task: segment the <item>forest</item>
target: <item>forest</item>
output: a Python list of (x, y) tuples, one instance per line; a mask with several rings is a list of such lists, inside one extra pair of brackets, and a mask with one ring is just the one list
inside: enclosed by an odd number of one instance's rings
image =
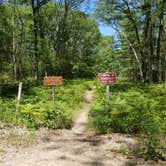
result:
[[(103, 36), (99, 31), (98, 25), (95, 20), (79, 10), (81, 1), (60, 0), (62, 1), (36, 0), (31, 1), (17, 0), (5, 1), (1, 0), (0, 10), (1, 14), (0, 30), (1, 42), (0, 52), (1, 56), (1, 64), (0, 68), (1, 74), (1, 81), (8, 80), (20, 80), (30, 78), (41, 79), (46, 71), (49, 74), (63, 75), (68, 78), (79, 77), (94, 77), (98, 71), (115, 70), (118, 74), (131, 80), (146, 82), (157, 82), (164, 81), (165, 77), (166, 62), (165, 51), (166, 47), (165, 40), (165, 0), (161, 1), (111, 1), (99, 1), (94, 16), (97, 19), (109, 25), (117, 31), (117, 38), (112, 36), (108, 37)], [(100, 65), (97, 62), (102, 61)]]
[[(40, 143), (37, 132), (38, 134), (42, 128), (48, 129), (47, 133), (50, 133), (61, 130), (63, 134), (62, 139), (65, 137), (66, 129), (70, 131), (69, 135), (73, 135), (77, 123), (82, 123), (77, 121), (82, 112), (86, 112), (86, 125), (84, 125), (85, 130), (89, 132), (94, 132), (101, 138), (111, 134), (112, 139), (118, 134), (126, 139), (128, 134), (137, 141), (136, 145), (119, 148), (108, 147), (107, 154), (117, 153), (120, 156), (128, 156), (126, 163), (134, 156), (134, 159), (144, 159), (144, 166), (148, 165), (147, 160), (153, 160), (154, 164), (165, 165), (166, 157), (166, 0), (0, 0), (0, 82), (0, 142), (0, 161), (5, 165), (10, 158), (6, 157), (11, 153), (6, 147), (8, 143), (17, 148), (28, 141), (25, 134), (20, 136), (18, 130), (25, 130), (29, 133), (33, 133), (36, 141)], [(98, 73), (107, 73), (110, 72), (115, 72), (117, 76), (117, 80), (115, 84), (110, 84), (110, 98), (106, 98), (106, 86), (102, 85), (98, 80)], [(45, 76), (63, 76), (63, 85), (55, 87), (55, 92), (49, 86), (44, 86), (43, 82)], [(108, 35), (104, 35), (101, 31), (100, 24), (111, 29), (112, 34)], [(18, 103), (18, 87), (20, 82), (23, 83), (20, 101)], [(86, 94), (93, 92), (92, 99), (86, 98)], [(104, 161), (101, 163), (96, 163), (96, 165), (101, 165), (108, 166)], [(80, 141), (83, 136), (87, 136), (85, 132), (81, 132)], [(97, 161), (93, 161), (90, 165), (94, 166)], [(138, 160), (138, 163), (134, 160), (135, 165), (141, 165)], [(11, 163), (16, 165), (15, 161), (11, 159)], [(74, 143), (75, 138), (74, 135), (72, 138)], [(112, 160), (108, 160), (110, 166)], [(60, 166), (55, 161), (55, 165)], [(27, 138), (32, 141), (33, 138)], [(120, 163), (114, 165), (120, 166)], [(91, 136), (96, 139), (95, 135)], [(41, 166), (46, 164), (40, 163)], [(51, 100), (54, 96), (55, 100)]]

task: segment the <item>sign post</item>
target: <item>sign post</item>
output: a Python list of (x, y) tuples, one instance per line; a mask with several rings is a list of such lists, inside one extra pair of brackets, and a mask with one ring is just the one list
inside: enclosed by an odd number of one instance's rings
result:
[(55, 102), (55, 86), (52, 86), (52, 94), (53, 102)]
[(45, 76), (44, 79), (44, 85), (47, 86), (51, 86), (52, 92), (52, 97), (54, 103), (55, 101), (55, 86), (59, 86), (63, 84), (62, 83), (63, 77), (61, 76)]
[(117, 76), (115, 72), (108, 72), (104, 73), (98, 73), (98, 79), (100, 84), (106, 85), (106, 98), (109, 106), (110, 94), (110, 89), (109, 85), (114, 84), (115, 84), (117, 80)]
[(106, 96), (108, 102), (110, 99), (110, 89), (109, 85), (106, 85)]
[(18, 91), (17, 102), (16, 111), (19, 111), (19, 107), (21, 99), (22, 88), (22, 84), (24, 83), (20, 82), (19, 83)]

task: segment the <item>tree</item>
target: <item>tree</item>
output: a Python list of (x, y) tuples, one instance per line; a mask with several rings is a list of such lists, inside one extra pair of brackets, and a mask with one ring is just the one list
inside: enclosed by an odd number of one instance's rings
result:
[[(91, 50), (95, 47), (96, 43), (98, 40), (99, 32), (97, 24), (86, 16), (84, 13), (78, 11), (72, 10), (68, 8), (64, 9), (64, 6), (59, 4), (53, 4), (55, 5), (50, 4), (48, 8), (45, 9), (45, 13), (47, 13), (48, 17), (45, 17), (45, 21), (49, 32), (48, 40), (51, 41), (55, 54), (55, 61), (56, 67), (55, 65), (56, 73), (58, 74), (62, 74), (65, 76), (70, 77), (74, 74), (75, 75), (83, 75), (83, 72), (77, 72), (82, 68), (80, 64), (85, 65), (85, 64), (86, 59), (89, 55), (89, 59), (90, 58), (92, 54)], [(84, 63), (79, 63), (80, 61)]]
[(143, 1), (142, 0), (136, 1), (130, 1), (124, 0), (120, 1), (116, 0), (107, 1), (103, 0), (98, 3), (97, 16), (100, 20), (105, 22), (111, 25), (118, 32), (121, 39), (125, 40), (128, 47), (132, 52), (135, 58), (139, 71), (140, 75), (140, 79), (144, 82), (144, 81), (149, 82), (158, 82), (161, 78), (161, 74), (164, 69), (161, 64), (160, 50), (161, 46), (160, 47), (161, 42), (160, 37), (165, 35), (161, 33), (161, 29), (164, 29), (164, 17), (165, 17), (163, 12), (165, 8), (166, 0), (156, 1), (158, 2), (152, 0), (148, 1), (149, 0)]
[(18, 0), (20, 1), (11, 0), (10, 3), (5, 2), (1, 4), (0, 11), (2, 14), (0, 22), (0, 35), (1, 41), (0, 52), (2, 61), (0, 68), (1, 73), (0, 78), (5, 81), (8, 76), (10, 81), (15, 78), (16, 80), (27, 79), (28, 77), (32, 77), (36, 79), (40, 79), (46, 71), (51, 75), (61, 74), (66, 77), (91, 76), (94, 74), (93, 68), (93, 64), (95, 60), (95, 56), (97, 43), (100, 36), (97, 23), (93, 20), (87, 17), (87, 15), (82, 12), (80, 12), (77, 7), (84, 1), (72, 1), (66, 0), (62, 1), (28, 0)]
[(95, 71), (97, 72), (101, 72), (114, 71), (118, 73), (119, 73), (120, 68), (119, 63), (120, 65), (120, 58), (117, 52), (119, 51), (117, 51), (115, 52), (114, 42), (114, 38), (109, 36), (105, 37), (101, 37), (97, 47), (98, 51), (95, 57)]
[(0, 49), (0, 73), (2, 73), (2, 72), (6, 75), (11, 75), (11, 69), (12, 71), (11, 65), (7, 64), (9, 63), (7, 62), (12, 63), (12, 59), (10, 55), (12, 54), (12, 48), (11, 50), (12, 42), (12, 25), (10, 21), (10, 19), (6, 19), (6, 18), (10, 18), (11, 15), (10, 8), (8, 8), (5, 4), (1, 4), (0, 7), (1, 18), (0, 21), (0, 38), (1, 42)]

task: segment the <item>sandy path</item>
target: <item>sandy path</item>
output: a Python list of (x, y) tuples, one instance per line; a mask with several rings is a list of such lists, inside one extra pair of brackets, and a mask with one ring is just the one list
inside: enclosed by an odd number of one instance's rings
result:
[(93, 100), (93, 90), (89, 91), (87, 91), (85, 97), (85, 103), (82, 109), (81, 113), (77, 119), (76, 119), (73, 129), (72, 127), (72, 132), (79, 133), (83, 133), (85, 129), (88, 119), (88, 112), (90, 111), (90, 107)]
[(29, 146), (28, 148), (21, 148), (13, 149), (9, 150), (6, 154), (1, 157), (0, 166), (132, 166), (136, 165), (141, 166), (145, 166), (158, 165), (153, 162), (148, 162), (141, 164), (142, 160), (137, 161), (134, 157), (128, 157), (120, 153), (116, 153), (115, 151), (111, 151), (111, 149), (116, 148), (130, 148), (136, 144), (135, 140), (132, 136), (128, 135), (117, 134), (103, 135), (95, 135), (91, 133), (84, 132), (88, 117), (88, 113), (90, 109), (91, 103), (93, 99), (93, 90), (91, 91), (87, 91), (85, 99), (85, 103), (79, 117), (78, 117), (72, 130), (51, 130), (41, 129), (39, 133), (39, 140), (37, 144)]

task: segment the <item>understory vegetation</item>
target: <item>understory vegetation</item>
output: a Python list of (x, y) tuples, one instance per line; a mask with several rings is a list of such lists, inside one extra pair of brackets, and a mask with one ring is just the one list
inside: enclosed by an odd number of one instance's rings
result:
[[(71, 128), (73, 121), (73, 117), (76, 111), (78, 111), (84, 99), (85, 90), (89, 87), (90, 82), (82, 80), (76, 79), (78, 80), (65, 80), (64, 85), (55, 88), (55, 100), (53, 103), (52, 95), (50, 87), (44, 87), (43, 85), (33, 86), (23, 85), (23, 92), (20, 105), (16, 105), (16, 94), (11, 94), (7, 97), (0, 97), (0, 121), (6, 122), (6, 123), (14, 125), (25, 126), (29, 128), (37, 128), (43, 126), (50, 128), (56, 129), (61, 128)], [(13, 87), (13, 92), (17, 91), (16, 87)], [(16, 112), (16, 107), (18, 109)]]
[[(92, 125), (98, 132), (103, 133), (117, 132), (122, 133), (129, 133), (138, 136), (141, 140), (141, 150), (139, 154), (149, 157), (165, 159), (166, 143), (166, 101), (166, 71), (166, 0), (151, 1), (147, 0), (67, 0), (0, 0), (0, 65), (0, 130), (2, 124), (13, 126), (26, 127), (30, 129), (36, 129), (41, 127), (45, 127), (53, 129), (68, 128), (72, 127), (74, 119), (79, 111), (84, 100), (85, 91), (92, 86), (94, 82), (86, 79), (94, 79), (100, 73), (111, 72), (115, 72), (119, 80), (126, 80), (110, 87), (111, 96), (110, 101), (106, 101), (105, 87), (96, 84), (95, 100), (90, 113), (90, 121)], [(64, 84), (55, 88), (55, 103), (52, 98), (51, 88), (43, 86), (43, 76), (60, 76), (69, 80), (64, 80)], [(19, 81), (23, 82), (23, 87), (20, 106), (16, 104), (18, 87)]]
[(164, 152), (166, 148), (164, 141), (166, 141), (164, 137), (166, 133), (166, 104), (165, 100), (166, 96), (166, 89), (164, 88), (164, 84), (148, 84), (136, 83), (122, 82), (115, 85), (111, 86), (110, 93), (111, 93), (111, 97), (110, 101), (106, 101), (105, 86), (101, 86), (97, 85), (96, 96), (96, 100), (92, 108), (90, 115), (91, 122), (98, 132), (103, 133), (116, 132), (137, 134), (141, 139), (141, 150), (139, 154), (146, 155), (146, 157), (151, 157), (165, 159), (166, 155)]

